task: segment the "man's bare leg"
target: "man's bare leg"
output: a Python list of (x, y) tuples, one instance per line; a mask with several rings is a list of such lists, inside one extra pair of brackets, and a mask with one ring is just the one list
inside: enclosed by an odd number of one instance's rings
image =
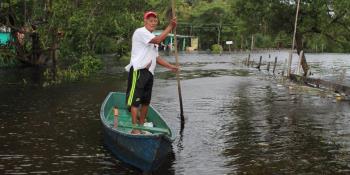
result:
[[(137, 125), (137, 118), (138, 108), (133, 106), (131, 106), (131, 111), (132, 121), (132, 125), (135, 126)], [(134, 129), (130, 132), (133, 134), (139, 134), (142, 132), (138, 131), (140, 130)]]
[(141, 108), (141, 111), (139, 124), (142, 126), (145, 122), (145, 121), (147, 114), (149, 105), (145, 105), (143, 104)]

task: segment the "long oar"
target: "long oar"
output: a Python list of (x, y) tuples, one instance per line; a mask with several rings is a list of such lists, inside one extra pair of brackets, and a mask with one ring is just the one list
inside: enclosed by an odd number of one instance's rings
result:
[[(183, 105), (182, 101), (181, 88), (180, 83), (179, 70), (176, 74), (177, 80), (178, 90), (180, 106), (180, 110), (181, 122), (184, 122)], [(175, 55), (176, 61), (176, 66), (180, 67), (179, 66), (179, 61), (177, 47), (177, 43), (176, 26), (173, 30), (174, 38)], [(175, 11), (176, 9), (175, 4), (176, 6), (175, 0), (172, 0), (172, 15), (174, 19), (176, 16), (176, 11)]]

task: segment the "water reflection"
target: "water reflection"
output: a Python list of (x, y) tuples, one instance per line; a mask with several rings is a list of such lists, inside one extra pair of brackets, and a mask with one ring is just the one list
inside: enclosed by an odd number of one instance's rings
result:
[[(152, 100), (153, 105), (165, 118), (178, 135), (173, 147), (173, 153), (155, 174), (350, 174), (350, 130), (348, 126), (350, 122), (350, 110), (348, 102), (338, 102), (326, 91), (294, 85), (240, 65), (242, 55), (199, 55), (182, 55), (182, 70), (181, 74), (185, 121), (183, 126), (180, 120), (176, 80), (173, 74), (161, 68), (157, 69)], [(102, 130), (98, 115), (101, 103), (109, 91), (125, 91), (126, 77), (122, 64), (106, 64), (105, 71), (94, 77), (77, 82), (42, 88), (38, 80), (27, 78), (33, 74), (24, 72), (17, 74), (10, 70), (0, 72), (0, 174), (140, 174), (140, 172), (115, 159), (103, 144)], [(106, 62), (115, 63), (107, 58)], [(26, 84), (22, 83), (24, 79), (28, 80)], [(172, 56), (165, 59), (173, 60)]]
[[(317, 120), (320, 116), (328, 113), (330, 109), (328, 104), (320, 106), (314, 106), (313, 102), (306, 99), (300, 94), (289, 94), (287, 98), (277, 96), (276, 90), (268, 86), (254, 84), (240, 84), (230, 107), (226, 107), (232, 109), (231, 119), (229, 123), (223, 126), (225, 132), (227, 147), (222, 154), (232, 159), (226, 165), (235, 167), (235, 173), (261, 174), (298, 174), (307, 172), (331, 174), (348, 172), (350, 169), (348, 162), (350, 160), (349, 153), (339, 153), (339, 147), (345, 146), (332, 141), (327, 137), (329, 130), (325, 128), (326, 122)], [(255, 99), (259, 95), (261, 99)]]

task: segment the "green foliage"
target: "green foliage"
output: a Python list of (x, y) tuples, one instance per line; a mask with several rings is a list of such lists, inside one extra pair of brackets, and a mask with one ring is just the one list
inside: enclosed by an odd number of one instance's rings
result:
[(282, 31), (278, 33), (275, 38), (274, 42), (274, 46), (277, 48), (290, 48), (291, 46), (291, 37), (289, 35), (288, 36), (286, 32)]
[[(83, 0), (74, 1), (64, 0), (56, 1), (12, 0), (2, 2), (0, 9), (2, 13), (13, 12), (14, 18), (10, 20), (5, 17), (7, 15), (0, 16), (0, 25), (8, 25), (9, 21), (13, 22), (12, 29), (17, 30), (23, 27), (29, 32), (26, 36), (26, 46), (30, 47), (30, 33), (32, 25), (36, 25), (40, 38), (40, 44), (43, 50), (49, 50), (57, 43), (59, 55), (57, 59), (60, 72), (68, 77), (81, 77), (72, 74), (89, 74), (87, 68), (81, 65), (88, 65), (89, 69), (96, 69), (87, 63), (90, 58), (97, 54), (115, 53), (119, 58), (130, 53), (133, 30), (143, 25), (143, 12), (153, 10), (159, 14), (160, 22), (158, 29), (162, 30), (167, 25), (171, 11), (171, 0), (125, 0), (121, 1), (111, 0)], [(291, 47), (296, 7), (295, 1), (283, 0), (271, 0), (267, 1), (257, 0), (176, 0), (177, 19), (179, 23), (177, 29), (178, 34), (199, 36), (200, 49), (205, 50), (209, 49), (216, 50), (211, 47), (215, 44), (223, 45), (226, 40), (234, 40), (234, 47), (243, 48), (250, 48), (251, 35), (255, 35), (255, 48), (282, 47)], [(350, 10), (350, 1), (346, 0), (328, 1), (316, 1), (306, 0), (301, 2), (300, 15), (298, 21), (297, 40), (300, 41), (299, 46), (309, 51), (350, 52)], [(0, 64), (6, 64), (10, 60), (1, 56)], [(58, 33), (63, 33), (59, 38)], [(86, 69), (81, 71), (77, 69)]]
[(115, 39), (105, 36), (101, 36), (96, 40), (95, 51), (98, 54), (111, 53), (115, 53), (119, 51), (121, 49), (122, 51), (120, 52), (123, 52), (123, 50), (127, 50), (128, 49), (128, 45), (124, 44), (125, 45), (118, 45)]
[[(348, 27), (350, 23), (350, 1), (343, 0), (335, 1), (301, 1), (300, 11), (298, 20), (297, 37), (297, 46), (299, 50), (301, 49), (312, 50), (316, 51), (316, 45), (323, 46), (325, 51), (336, 52), (349, 52), (350, 31)], [(290, 1), (272, 0), (268, 1), (252, 0), (235, 0), (231, 2), (233, 12), (242, 22), (238, 23), (240, 30), (247, 31), (252, 34), (257, 33), (261, 33), (266, 36), (268, 35), (280, 45), (291, 47), (292, 38), (294, 29), (294, 24), (296, 8), (296, 1)], [(323, 39), (315, 41), (314, 37)], [(289, 41), (286, 39), (285, 35), (289, 37)], [(279, 35), (283, 32), (283, 36)]]
[(19, 64), (19, 61), (15, 59), (14, 58), (14, 53), (12, 51), (5, 49), (0, 49), (0, 68), (4, 68), (13, 67)]
[(126, 62), (124, 61), (129, 61), (131, 57), (131, 52), (126, 53), (128, 54), (123, 55), (120, 59), (120, 60)]
[(211, 46), (211, 49), (212, 53), (217, 54), (221, 54), (223, 50), (223, 47), (222, 46), (218, 44), (215, 44)]
[[(132, 7), (131, 1), (124, 1), (122, 7), (118, 1), (81, 1), (77, 8), (72, 8), (76, 5), (70, 3), (67, 8), (67, 3), (63, 3), (55, 0), (57, 12), (57, 19), (58, 28), (65, 33), (64, 37), (61, 42), (61, 47), (67, 51), (62, 51), (62, 53), (76, 52), (78, 56), (84, 53), (95, 53), (118, 52), (122, 55), (128, 51), (130, 46), (129, 41), (132, 35), (132, 31), (140, 25), (142, 21), (139, 19), (143, 16), (138, 14), (140, 12), (133, 12), (129, 9), (136, 7), (135, 11), (141, 7), (133, 6)], [(61, 10), (63, 9), (69, 9), (67, 10)], [(66, 15), (68, 13), (71, 15)]]
[[(195, 35), (199, 36), (200, 44), (202, 49), (206, 49), (211, 48), (211, 45), (216, 44), (222, 44), (222, 38), (226, 37), (222, 35), (224, 24), (232, 31), (233, 23), (234, 22), (231, 13), (229, 13), (229, 5), (226, 1), (220, 0), (215, 1), (197, 1), (192, 7), (193, 10), (190, 19), (190, 23), (197, 26), (193, 29)], [(232, 36), (232, 32), (226, 34), (228, 34)]]
[(96, 58), (90, 55), (84, 55), (78, 62), (64, 69), (60, 68), (57, 69), (56, 72), (52, 72), (52, 70), (51, 69), (47, 69), (44, 73), (44, 77), (46, 78), (46, 83), (44, 83), (44, 86), (48, 86), (52, 84), (58, 84), (62, 82), (63, 81), (75, 81), (85, 77), (87, 77), (94, 73), (98, 72), (101, 69), (102, 65), (102, 61), (98, 58)]
[(268, 35), (264, 35), (260, 33), (256, 34), (255, 35), (255, 47), (260, 48), (271, 48), (269, 47), (273, 46), (273, 42), (272, 38)]
[(304, 44), (306, 44), (306, 48), (308, 48), (308, 51), (311, 52), (321, 52), (326, 51), (323, 49), (327, 47), (327, 39), (321, 35), (317, 34), (315, 34)]
[(90, 55), (84, 55), (79, 61), (79, 62), (71, 66), (71, 69), (74, 71), (79, 72), (79, 75), (86, 77), (93, 73), (97, 72), (102, 67), (102, 63), (101, 60)]

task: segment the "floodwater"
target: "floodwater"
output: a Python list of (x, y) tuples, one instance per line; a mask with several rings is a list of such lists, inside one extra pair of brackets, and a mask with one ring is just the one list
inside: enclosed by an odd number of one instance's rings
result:
[[(174, 74), (158, 67), (156, 72), (152, 103), (178, 135), (173, 145), (173, 151), (169, 157), (155, 174), (174, 174), (178, 175), (215, 174), (350, 174), (350, 101), (337, 101), (333, 93), (325, 90), (296, 85), (265, 71), (260, 72), (253, 68), (247, 68), (241, 63), (248, 54), (217, 55), (197, 54), (182, 54), (180, 58), (182, 67), (181, 80), (185, 119), (185, 125), (181, 127), (180, 122), (176, 79)], [(99, 119), (100, 105), (109, 91), (125, 91), (126, 75), (121, 64), (112, 59), (106, 57), (108, 64), (102, 73), (79, 82), (68, 83), (42, 88), (42, 81), (37, 72), (30, 69), (12, 70), (1, 70), (0, 78), (0, 174), (120, 174), (125, 175), (141, 173), (139, 171), (115, 159), (103, 144), (102, 126)], [(342, 73), (344, 85), (350, 82), (347, 69), (350, 64), (350, 55), (340, 54), (309, 54), (310, 62), (315, 68), (315, 76), (325, 77), (336, 80)], [(278, 55), (280, 67), (288, 54), (280, 52), (275, 52), (270, 55), (272, 61)], [(345, 73), (321, 72), (323, 68), (338, 70), (346, 70)], [(257, 53), (251, 56), (257, 60), (261, 54), (268, 58), (267, 53)], [(165, 59), (174, 60), (173, 56)], [(281, 69), (277, 69), (279, 74)]]

